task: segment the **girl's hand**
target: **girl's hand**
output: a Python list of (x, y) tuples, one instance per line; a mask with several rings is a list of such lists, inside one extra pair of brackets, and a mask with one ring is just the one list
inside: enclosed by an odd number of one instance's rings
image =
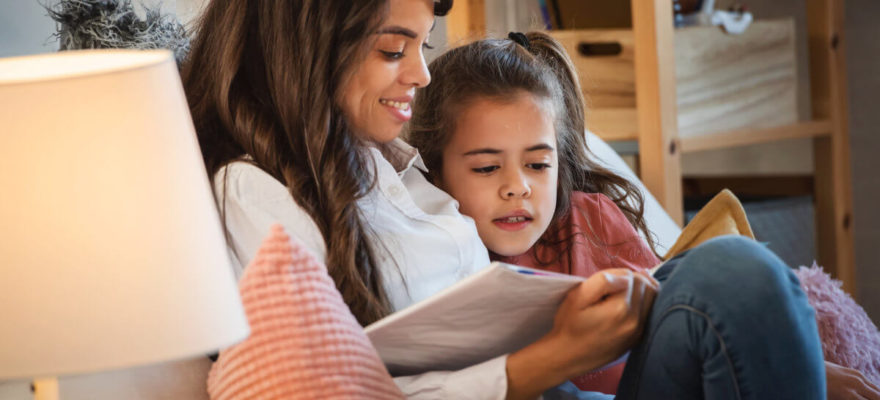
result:
[(832, 400), (866, 399), (871, 400), (880, 400), (880, 388), (875, 384), (869, 381), (861, 372), (826, 361), (825, 364), (827, 388), (827, 399)]
[(509, 356), (507, 362), (508, 388), (508, 399), (533, 399), (546, 390), (566, 380), (598, 368), (619, 358), (639, 340), (659, 286), (656, 280), (644, 273), (635, 273), (626, 269), (614, 269), (595, 274), (569, 292), (557, 311), (552, 331), (536, 342)]

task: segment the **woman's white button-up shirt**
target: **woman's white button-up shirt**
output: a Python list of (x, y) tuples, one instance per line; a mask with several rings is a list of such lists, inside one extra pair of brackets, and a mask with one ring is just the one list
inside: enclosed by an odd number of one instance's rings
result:
[[(398, 139), (386, 146), (384, 156), (378, 148), (369, 148), (377, 169), (377, 186), (357, 203), (370, 230), (368, 234), (392, 308), (396, 311), (428, 297), (489, 264), (488, 252), (480, 240), (472, 220), (458, 212), (458, 204), (453, 198), (427, 181), (421, 171), (426, 169), (416, 150)], [(239, 161), (228, 164), (215, 175), (215, 190), (229, 235), (233, 264), (237, 278), (252, 259), (272, 224), (278, 223), (313, 252), (320, 261), (326, 261), (327, 250), (320, 231), (306, 211), (297, 205), (283, 184), (248, 161)], [(409, 398), (502, 399), (506, 393), (506, 355), (460, 371), (438, 371), (411, 377), (398, 377), (394, 380)]]

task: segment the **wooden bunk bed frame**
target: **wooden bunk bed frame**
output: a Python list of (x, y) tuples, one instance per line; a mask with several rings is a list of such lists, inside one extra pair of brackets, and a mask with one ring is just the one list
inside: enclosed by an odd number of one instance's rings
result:
[[(842, 280), (844, 289), (855, 296), (856, 284), (853, 242), (852, 189), (848, 117), (843, 0), (806, 0), (812, 113), (810, 120), (770, 128), (746, 129), (682, 138), (678, 134), (673, 13), (671, 0), (631, 0), (633, 33), (635, 40), (636, 105), (638, 122), (638, 135), (632, 138), (638, 142), (641, 180), (676, 221), (682, 223), (683, 213), (681, 157), (683, 153), (726, 148), (798, 138), (812, 138), (814, 157), (814, 195), (817, 262), (836, 278)], [(447, 36), (451, 44), (468, 38), (483, 37), (486, 31), (485, 0), (464, 0), (457, 2), (447, 21)], [(608, 139), (619, 139), (619, 135)]]

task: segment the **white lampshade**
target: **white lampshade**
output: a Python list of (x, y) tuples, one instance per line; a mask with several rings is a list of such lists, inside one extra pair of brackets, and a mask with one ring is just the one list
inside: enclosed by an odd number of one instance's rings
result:
[(0, 296), (0, 379), (84, 373), (208, 354), (245, 338), (248, 329), (229, 261), (222, 230), (175, 63), (168, 51), (99, 50), (65, 52), (40, 56), (0, 59)]

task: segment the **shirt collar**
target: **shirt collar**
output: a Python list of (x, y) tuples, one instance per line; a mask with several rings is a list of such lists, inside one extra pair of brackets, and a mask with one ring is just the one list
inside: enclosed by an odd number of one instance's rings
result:
[(390, 163), (399, 174), (403, 174), (414, 166), (425, 172), (429, 172), (423, 161), (417, 149), (411, 146), (401, 139), (397, 138), (383, 146), (385, 151), (384, 154), (379, 148), (371, 146), (370, 150), (375, 156), (382, 157)]

